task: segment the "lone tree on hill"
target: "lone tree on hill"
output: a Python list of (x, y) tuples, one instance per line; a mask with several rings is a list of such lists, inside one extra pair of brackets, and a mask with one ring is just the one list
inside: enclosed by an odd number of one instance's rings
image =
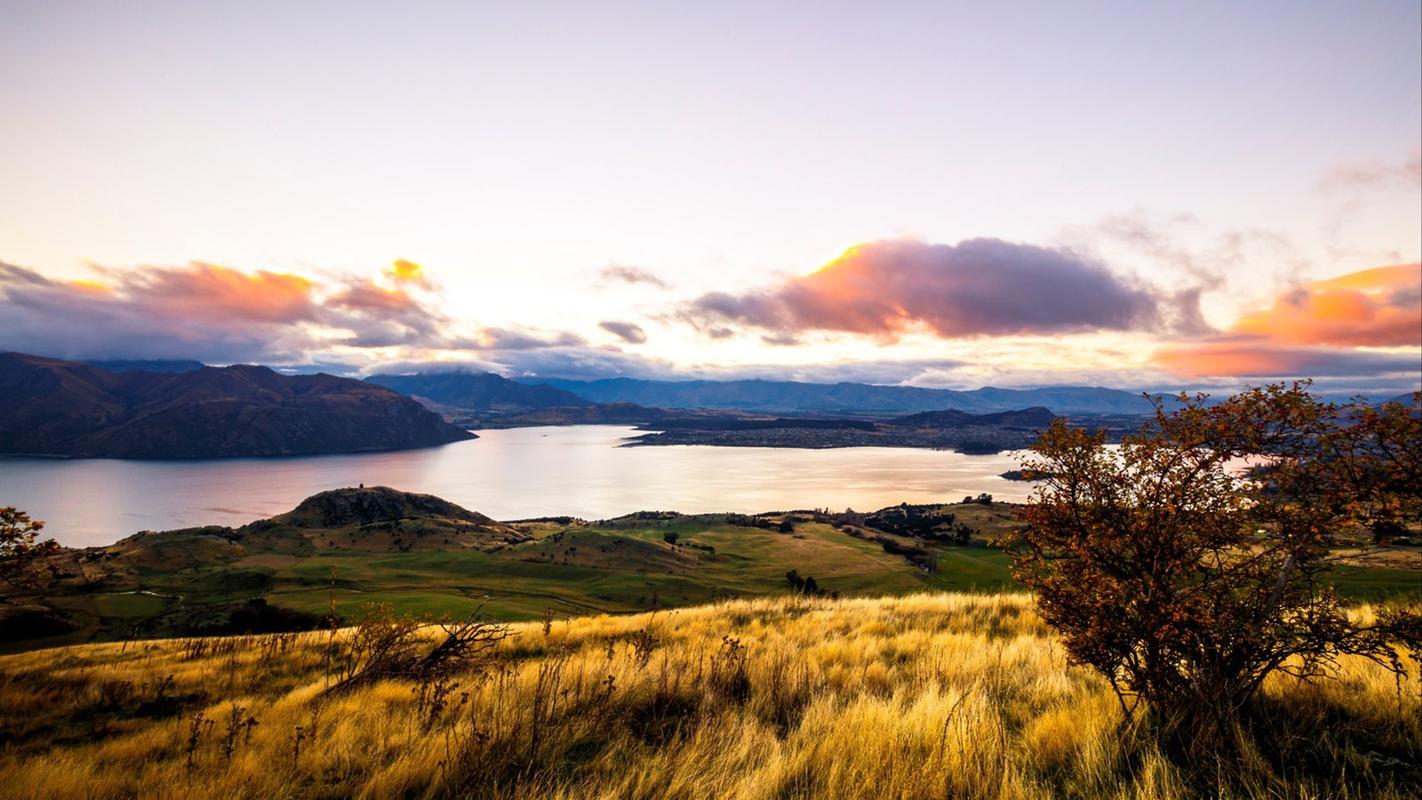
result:
[(57, 551), (59, 546), (52, 540), (39, 540), (39, 533), (44, 527), (44, 521), (30, 519), (29, 515), (12, 506), (0, 507), (0, 579), (16, 590), (35, 588), (44, 578), (35, 568), (39, 560)]
[(1035, 591), (1042, 616), (1059, 632), (1073, 661), (1093, 667), (1110, 681), (1129, 720), (1142, 699), (1168, 727), (1213, 747), (1235, 752), (1245, 744), (1252, 698), (1269, 674), (1280, 672), (1307, 680), (1323, 676), (1341, 653), (1360, 655), (1402, 675), (1407, 668), (1402, 654), (1422, 655), (1422, 616), (1399, 610), (1386, 610), (1370, 621), (1351, 620), (1324, 575), (1334, 562), (1331, 548), (1343, 534), (1365, 539), (1368, 526), (1416, 522), (1422, 510), (1422, 418), (1415, 409), (1396, 402), (1380, 408), (1319, 403), (1303, 384), (1252, 389), (1211, 407), (1203, 395), (1180, 398), (1184, 407), (1167, 414), (1158, 403), (1154, 426), (1125, 439), (1119, 449), (1105, 447), (1105, 437), (1055, 421), (1036, 444), (1023, 469), (1043, 480), (1025, 513), (1028, 525), (1008, 536), (1016, 577)]

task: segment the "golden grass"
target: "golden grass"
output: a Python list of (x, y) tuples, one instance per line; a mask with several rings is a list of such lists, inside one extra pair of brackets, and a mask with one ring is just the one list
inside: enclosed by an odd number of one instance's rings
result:
[[(738, 601), (640, 616), (602, 616), (519, 626), (484, 669), (468, 673), (436, 704), (419, 700), (421, 686), (391, 679), (323, 698), (325, 634), (85, 645), (0, 657), (0, 795), (18, 797), (393, 797), (460, 796), (511, 798), (1180, 798), (1217, 793), (1212, 778), (1171, 760), (1144, 726), (1123, 731), (1120, 707), (1102, 679), (1071, 666), (1025, 595), (923, 594), (886, 599)], [(1279, 731), (1277, 756), (1239, 794), (1276, 797), (1407, 797), (1417, 790), (1422, 709), (1416, 672), (1402, 687), (1376, 665), (1350, 658), (1341, 664), (1339, 680), (1309, 686), (1278, 676), (1266, 685), (1266, 706), (1290, 710), (1268, 721)]]

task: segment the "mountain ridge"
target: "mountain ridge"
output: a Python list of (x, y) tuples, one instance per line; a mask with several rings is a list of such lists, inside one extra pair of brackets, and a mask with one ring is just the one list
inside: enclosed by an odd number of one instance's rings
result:
[(408, 396), (456, 409), (501, 412), (519, 412), (555, 408), (566, 408), (594, 405), (591, 401), (555, 387), (517, 382), (491, 372), (432, 372), (411, 374), (376, 374), (365, 378), (365, 382), (384, 387)]
[(658, 408), (716, 408), (773, 413), (847, 412), (900, 414), (951, 410), (979, 413), (1011, 411), (1037, 406), (1047, 407), (1056, 413), (1150, 414), (1154, 407), (1143, 394), (1103, 387), (1049, 387), (1029, 389), (1005, 389), (991, 386), (968, 391), (846, 382), (826, 384), (756, 379), (729, 381), (659, 381), (623, 377), (593, 380), (553, 379), (524, 379), (527, 384), (554, 387), (596, 403), (623, 402)]
[(475, 435), (449, 424), (413, 400), (388, 389), (326, 374), (286, 376), (260, 366), (205, 367), (177, 374), (142, 371), (111, 372), (88, 364), (10, 352), (0, 354), (0, 454), (78, 457), (165, 458), (296, 455), (393, 450), (430, 446), (471, 438)]

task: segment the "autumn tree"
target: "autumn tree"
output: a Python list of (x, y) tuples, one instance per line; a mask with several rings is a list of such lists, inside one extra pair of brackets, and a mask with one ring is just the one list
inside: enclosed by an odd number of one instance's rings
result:
[(40, 560), (58, 550), (58, 545), (52, 540), (39, 540), (39, 534), (45, 525), (43, 521), (30, 519), (29, 515), (11, 506), (0, 507), (0, 578), (13, 589), (33, 588), (41, 580), (41, 574), (36, 568)]
[(1072, 659), (1100, 671), (1113, 686), (1129, 719), (1143, 700), (1168, 726), (1228, 750), (1247, 727), (1251, 700), (1270, 673), (1281, 672), (1309, 680), (1322, 676), (1341, 654), (1361, 655), (1401, 674), (1404, 651), (1422, 648), (1422, 621), (1403, 611), (1383, 611), (1369, 625), (1352, 622), (1326, 578), (1338, 539), (1380, 519), (1403, 523), (1418, 514), (1420, 421), (1416, 411), (1398, 403), (1377, 409), (1321, 403), (1299, 384), (1252, 389), (1212, 406), (1203, 395), (1179, 398), (1182, 407), (1168, 414), (1158, 403), (1154, 424), (1110, 448), (1103, 432), (1091, 433), (1057, 419), (1035, 445), (1023, 469), (1042, 481), (1025, 513), (1028, 525), (1008, 538), (1016, 577), (1035, 591), (1042, 617), (1059, 632)]

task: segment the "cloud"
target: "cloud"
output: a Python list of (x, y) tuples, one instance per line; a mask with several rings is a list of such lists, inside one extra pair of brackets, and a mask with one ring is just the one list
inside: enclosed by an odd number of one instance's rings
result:
[(608, 265), (599, 271), (599, 282), (604, 285), (615, 283), (634, 284), (642, 284), (665, 290), (672, 288), (669, 283), (655, 274), (643, 268), (625, 265)]
[(105, 357), (198, 358), (209, 361), (298, 359), (317, 342), (307, 327), (319, 321), (322, 311), (315, 297), (316, 283), (300, 276), (262, 271), (253, 273), (197, 262), (180, 268), (142, 268), (130, 271), (99, 269), (97, 281), (62, 281), (49, 279), (33, 271), (0, 262), (0, 314), (7, 322), (0, 331), (0, 347), (70, 357)]
[(1402, 161), (1392, 162), (1376, 159), (1358, 160), (1338, 163), (1328, 169), (1320, 179), (1318, 185), (1319, 190), (1326, 195), (1366, 192), (1395, 187), (1422, 187), (1422, 152), (1415, 151)]
[(555, 347), (578, 346), (585, 344), (585, 339), (575, 334), (567, 332), (552, 333), (496, 327), (484, 327), (474, 336), (451, 341), (447, 343), (450, 348), (491, 351), (513, 351), (534, 350)]
[(624, 352), (615, 347), (558, 346), (540, 349), (481, 352), (478, 358), (471, 359), (466, 357), (453, 360), (408, 359), (376, 362), (362, 370), (363, 374), (465, 371), (497, 373), (512, 378), (549, 378), (594, 379), (615, 377), (664, 378), (677, 373), (677, 367), (667, 361)]
[[(1311, 376), (1364, 376), (1397, 373), (1422, 374), (1422, 355), (1415, 349), (1422, 345), (1422, 263), (1369, 269), (1298, 285), (1280, 294), (1269, 307), (1244, 312), (1225, 335), (1160, 348), (1153, 357), (1156, 364), (1176, 374), (1191, 376), (1278, 377)], [(1355, 349), (1361, 347), (1410, 349), (1402, 353)]]
[(837, 331), (889, 339), (920, 330), (942, 338), (1075, 333), (1106, 330), (1199, 330), (1198, 292), (1172, 293), (1111, 272), (1103, 264), (1068, 250), (1051, 249), (990, 239), (972, 239), (951, 246), (910, 241), (877, 241), (858, 245), (809, 275), (796, 277), (766, 290), (737, 295), (720, 292), (705, 294), (683, 309), (682, 318), (703, 329), (731, 323), (792, 335), (811, 330)]
[(423, 268), (420, 264), (404, 259), (398, 259), (383, 273), (397, 283), (413, 284), (432, 289), (433, 283), (425, 273)]
[(1231, 328), (1233, 332), (1268, 337), (1276, 341), (1303, 344), (1386, 347), (1422, 345), (1422, 264), (1407, 264), (1363, 270), (1327, 280), (1306, 283), (1281, 294), (1270, 307), (1245, 313)]
[(603, 321), (599, 323), (599, 327), (613, 334), (628, 343), (639, 344), (647, 341), (647, 335), (641, 327), (633, 323), (621, 321)]
[[(933, 359), (907, 359), (861, 360), (808, 364), (758, 364), (729, 367), (709, 366), (691, 370), (687, 377), (727, 380), (732, 379), (760, 379), (832, 384), (846, 382), (882, 385), (936, 385), (954, 383), (954, 374), (967, 363), (956, 359), (937, 358)], [(956, 382), (961, 383), (962, 377), (958, 376)]]
[(949, 376), (966, 363), (955, 359), (895, 359), (804, 364), (687, 365), (625, 352), (615, 347), (556, 347), (540, 350), (483, 353), (480, 358), (437, 361), (414, 359), (378, 362), (361, 370), (361, 374), (432, 372), (494, 372), (513, 378), (559, 378), (591, 380), (620, 377), (662, 380), (728, 380), (755, 379), (820, 383), (854, 382), (887, 385), (909, 384), (937, 385), (950, 382)]
[(1422, 149), (1413, 149), (1408, 156), (1400, 160), (1366, 159), (1337, 163), (1322, 174), (1316, 185), (1317, 192), (1328, 208), (1328, 218), (1323, 228), (1329, 239), (1328, 249), (1334, 258), (1366, 255), (1369, 260), (1382, 261), (1399, 260), (1405, 256), (1394, 250), (1374, 251), (1360, 249), (1358, 245), (1341, 240), (1343, 231), (1363, 214), (1396, 216), (1396, 222), (1415, 225), (1416, 205), (1422, 184)]
[(1200, 342), (1168, 346), (1156, 352), (1155, 361), (1161, 366), (1177, 374), (1196, 377), (1221, 376), (1248, 378), (1264, 377), (1282, 378), (1328, 376), (1366, 377), (1420, 372), (1417, 353), (1394, 353), (1322, 347), (1301, 347), (1277, 344), (1266, 337), (1246, 336), (1229, 336)]
[(416, 263), (399, 261), (375, 278), (346, 275), (319, 279), (296, 274), (264, 270), (246, 271), (199, 261), (182, 266), (94, 267), (93, 279), (70, 281), (50, 279), (34, 271), (0, 262), (0, 318), (7, 320), (0, 332), (0, 347), (72, 358), (131, 357), (196, 358), (215, 363), (254, 362), (297, 364), (324, 357), (339, 348), (512, 348), (581, 343), (569, 334), (544, 341), (531, 334), (487, 328), (462, 337), (451, 332), (456, 325), (439, 308), (428, 278)]
[(1262, 229), (1234, 229), (1216, 232), (1208, 230), (1192, 215), (1180, 214), (1159, 218), (1138, 209), (1130, 212), (1110, 215), (1091, 225), (1069, 226), (1064, 232), (1064, 242), (1077, 251), (1095, 252), (1104, 247), (1112, 256), (1109, 261), (1125, 263), (1142, 258), (1168, 274), (1180, 277), (1187, 286), (1203, 291), (1223, 290), (1233, 277), (1245, 271), (1256, 276), (1262, 268), (1292, 276), (1308, 268), (1309, 264), (1290, 240), (1279, 233)]

